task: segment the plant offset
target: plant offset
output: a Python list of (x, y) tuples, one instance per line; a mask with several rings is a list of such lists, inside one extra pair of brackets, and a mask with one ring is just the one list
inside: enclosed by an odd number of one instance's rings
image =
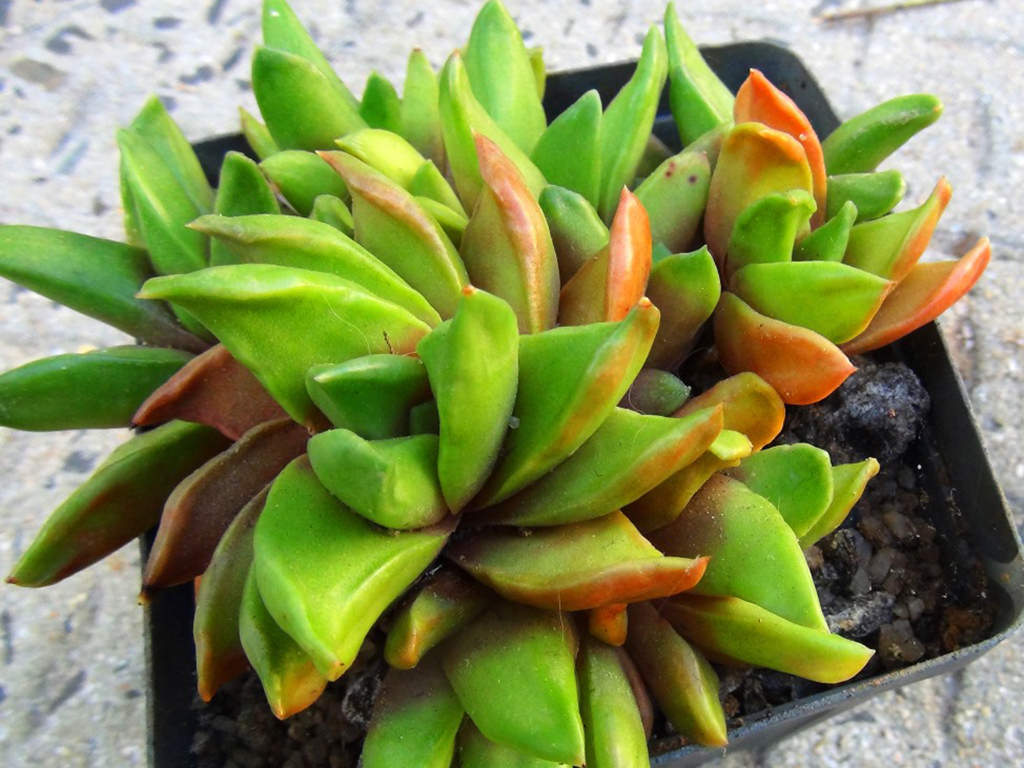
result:
[[(848, 355), (876, 349), (932, 320), (974, 285), (991, 256), (985, 239), (957, 261), (919, 262), (952, 191), (944, 178), (924, 203), (894, 213), (906, 189), (900, 173), (877, 166), (942, 112), (931, 95), (898, 97), (851, 119), (821, 142), (797, 105), (755, 69), (734, 97), (712, 73), (668, 6), (663, 33), (652, 27), (632, 78), (606, 107), (591, 90), (549, 124), (542, 106), (544, 66), (498, 1), (482, 7), (465, 46), (437, 73), (418, 50), (409, 59), (403, 96), (375, 73), (357, 101), (282, 0), (266, 0), (251, 80), (263, 121), (242, 112), (243, 130), (258, 161), (229, 152), (212, 190), (192, 149), (155, 98), (118, 137), (127, 244), (27, 226), (0, 227), (0, 275), (135, 336), (140, 344), (42, 359), (0, 375), (0, 424), (26, 430), (135, 427), (137, 432), (52, 514), (7, 581), (41, 587), (67, 577), (158, 525), (143, 577), (143, 595), (195, 580), (198, 685), (203, 699), (252, 666), (278, 718), (301, 712), (365, 653), (381, 653), (389, 664), (362, 751), (363, 766), (646, 766), (655, 705), (689, 742), (723, 746), (728, 739), (714, 663), (761, 666), (832, 684), (860, 672), (873, 651), (829, 631), (802, 551), (839, 527), (880, 465), (873, 458), (833, 467), (826, 452), (807, 444), (769, 446), (782, 429), (786, 406), (820, 402), (855, 370)], [(725, 370), (719, 381), (695, 397), (678, 374), (695, 350)], [(666, 82), (683, 152), (672, 154), (651, 132)], [(382, 649), (366, 641), (378, 627), (387, 635)]]

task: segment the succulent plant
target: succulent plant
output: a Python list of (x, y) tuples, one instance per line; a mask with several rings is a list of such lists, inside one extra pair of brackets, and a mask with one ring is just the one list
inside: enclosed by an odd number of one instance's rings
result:
[[(0, 376), (0, 423), (28, 430), (133, 426), (136, 430), (48, 520), (7, 581), (41, 587), (66, 577), (157, 525), (143, 580), (143, 596), (195, 580), (198, 689), (204, 700), (251, 665), (279, 718), (301, 711), (353, 665), (375, 627), (387, 634), (381, 653), (389, 665), (365, 741), (363, 766), (448, 766), (457, 747), (460, 765), (646, 766), (654, 700), (676, 730), (700, 745), (725, 745), (727, 733), (713, 662), (765, 666), (830, 684), (859, 673), (872, 650), (828, 631), (802, 551), (841, 524), (879, 466), (874, 459), (833, 467), (827, 453), (807, 444), (769, 446), (783, 428), (784, 406), (823, 399), (853, 370), (846, 354), (876, 348), (931, 319), (972, 285), (989, 259), (985, 241), (958, 262), (917, 263), (950, 192), (944, 181), (919, 209), (892, 214), (904, 191), (898, 172), (874, 170), (880, 161), (939, 114), (932, 96), (904, 96), (852, 119), (821, 143), (797, 106), (755, 70), (734, 98), (706, 65), (668, 6), (664, 35), (652, 27), (633, 76), (606, 108), (592, 91), (548, 124), (543, 108), (544, 66), (498, 0), (482, 7), (466, 43), (437, 74), (419, 51), (410, 55), (404, 95), (375, 74), (358, 101), (340, 80), (284, 0), (264, 0), (262, 45), (253, 56), (253, 85), (263, 121), (243, 112), (242, 126), (256, 159), (229, 152), (214, 191), (186, 140), (155, 98), (118, 137), (127, 244), (34, 227), (0, 227), (0, 275), (133, 335), (140, 344), (39, 360)], [(714, 345), (728, 375), (695, 397), (676, 373), (713, 316)], [(650, 134), (666, 79), (684, 151), (672, 155)]]

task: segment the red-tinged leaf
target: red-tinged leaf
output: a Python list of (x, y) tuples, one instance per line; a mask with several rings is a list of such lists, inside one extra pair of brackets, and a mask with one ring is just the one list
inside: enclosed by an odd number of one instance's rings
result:
[(991, 250), (988, 238), (982, 238), (970, 251), (958, 260), (918, 264), (887, 298), (864, 332), (842, 347), (847, 354), (861, 354), (889, 344), (934, 319), (967, 293), (980, 277), (990, 261)]
[(775, 388), (785, 403), (799, 405), (817, 402), (830, 394), (856, 369), (843, 352), (824, 337), (810, 330), (779, 321), (758, 313), (737, 296), (727, 292), (722, 295), (714, 320), (715, 341), (723, 367), (730, 373), (749, 371), (756, 373)]
[(628, 630), (627, 603), (617, 603), (590, 610), (588, 614), (588, 630), (591, 635), (601, 641), (611, 646), (622, 646), (625, 642)]
[(893, 281), (902, 281), (912, 270), (926, 249), (936, 226), (952, 195), (952, 187), (946, 179), (942, 176), (926, 202), (916, 209), (888, 215), (855, 225), (851, 228), (846, 252), (843, 259), (845, 263)]
[(700, 395), (692, 398), (673, 415), (679, 417), (691, 414), (701, 409), (720, 404), (724, 406), (723, 428), (743, 433), (750, 441), (755, 452), (774, 440), (781, 431), (785, 416), (785, 409), (782, 400), (769, 383), (753, 373), (743, 372), (732, 376), (719, 382)]
[(812, 219), (812, 226), (816, 227), (824, 221), (827, 192), (827, 177), (822, 146), (809, 120), (792, 99), (776, 87), (758, 69), (751, 69), (748, 77), (737, 92), (734, 107), (735, 123), (758, 122), (786, 133), (799, 141), (805, 152), (811, 172), (813, 192), (817, 210)]
[(231, 440), (237, 440), (250, 429), (267, 421), (283, 418), (287, 415), (251, 372), (232, 357), (223, 345), (218, 344), (190, 361), (165, 383), (151, 394), (134, 415), (133, 424), (137, 426), (150, 426), (177, 419), (205, 424), (214, 427)]
[(289, 462), (304, 452), (308, 437), (307, 430), (287, 418), (255, 426), (225, 452), (213, 458), (182, 481), (167, 499), (153, 546), (146, 564), (143, 577), (144, 590), (164, 588), (183, 583), (204, 572), (222, 535), (243, 507), (276, 477)]
[(662, 603), (659, 608), (662, 615), (682, 634), (715, 659), (734, 664), (761, 666), (824, 683), (840, 683), (860, 672), (874, 652), (860, 644), (842, 637), (788, 621), (754, 604), (732, 597), (711, 597), (686, 594)]
[(645, 539), (620, 511), (598, 519), (552, 528), (536, 528), (525, 537), (516, 530), (504, 529), (482, 531), (451, 546), (446, 554), (452, 561), (508, 599), (543, 608), (566, 610), (584, 610), (615, 603), (632, 602), (670, 595), (689, 589), (699, 581), (707, 565), (706, 559), (666, 558)]
[(627, 640), (629, 653), (658, 704), (676, 730), (689, 740), (707, 746), (726, 746), (727, 738), (724, 712), (718, 697), (718, 678), (708, 661), (694, 649), (658, 613), (649, 603), (640, 603), (630, 607), (630, 632)]
[(649, 739), (653, 731), (655, 712), (652, 700), (640, 673), (632, 659), (624, 648), (618, 648), (616, 651), (624, 672), (627, 677), (643, 723), (645, 735)]

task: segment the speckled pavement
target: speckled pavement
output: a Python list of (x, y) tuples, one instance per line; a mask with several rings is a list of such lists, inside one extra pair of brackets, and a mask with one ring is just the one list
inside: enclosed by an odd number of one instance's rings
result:
[[(1019, 406), (1024, 390), (1020, 296), (1024, 287), (1024, 19), (1019, 0), (964, 0), (840, 22), (821, 21), (819, 16), (862, 4), (861, 0), (783, 1), (717, 0), (713, 3), (680, 2), (683, 20), (696, 39), (708, 43), (766, 38), (792, 47), (815, 73), (841, 115), (852, 114), (893, 95), (922, 90), (936, 92), (946, 104), (946, 117), (899, 153), (898, 165), (908, 178), (910, 200), (923, 200), (939, 172), (947, 174), (957, 191), (933, 241), (932, 254), (959, 255), (982, 232), (991, 236), (995, 258), (981, 283), (942, 325), (954, 348), (1002, 486), (1018, 516), (1024, 509), (1024, 463)], [(149, 92), (159, 93), (191, 139), (236, 131), (237, 103), (254, 109), (248, 74), (249, 51), (259, 32), (258, 0), (205, 0), (193, 4), (160, 0), (0, 0), (0, 221), (63, 227), (110, 238), (120, 236), (114, 130), (129, 121)], [(138, 586), (138, 553), (132, 545), (99, 565), (41, 593), (0, 586), (0, 765), (50, 767), (145, 765), (145, 710), (141, 615), (134, 599)], [(731, 766), (985, 766), (1024, 764), (1024, 720), (1017, 701), (1024, 684), (1024, 638), (1017, 637), (958, 675), (928, 681), (882, 697), (757, 755), (729, 755), (721, 764)], [(419, 45), (437, 66), (467, 33), (477, 3), (445, 0), (430, 3), (293, 0), (345, 80), (357, 91), (372, 68), (400, 83), (408, 47)], [(25, 434), (0, 429), (0, 571), (6, 572), (48, 513), (125, 434), (120, 432)], [(543, 44), (551, 70), (634, 58), (647, 25), (660, 19), (662, 0), (508, 1), (530, 44)], [(118, 333), (0, 280), (0, 369), (43, 355), (127, 341)]]

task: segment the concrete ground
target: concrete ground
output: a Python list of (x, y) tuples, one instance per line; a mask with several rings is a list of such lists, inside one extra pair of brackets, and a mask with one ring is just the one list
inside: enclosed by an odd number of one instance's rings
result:
[[(963, 0), (834, 21), (822, 17), (860, 6), (862, 0), (776, 1), (718, 0), (713, 3), (680, 3), (682, 19), (697, 40), (708, 43), (767, 38), (794, 48), (815, 73), (841, 115), (851, 115), (898, 93), (935, 91), (947, 105), (944, 118), (900, 153), (897, 164), (909, 179), (909, 199), (923, 200), (939, 173), (947, 174), (957, 191), (931, 247), (936, 256), (959, 254), (981, 233), (991, 236), (995, 258), (978, 287), (942, 324), (956, 352), (998, 476), (1017, 515), (1024, 509), (1024, 463), (1019, 406), (1024, 390), (1020, 296), (1024, 288), (1024, 43), (1024, 18), (1018, 0)], [(128, 122), (150, 92), (162, 96), (190, 139), (236, 131), (236, 104), (254, 108), (248, 73), (249, 52), (259, 33), (258, 0), (215, 0), (188, 4), (164, 0), (67, 0), (47, 3), (0, 0), (0, 222), (57, 226), (111, 238), (120, 236), (114, 130)], [(132, 766), (145, 764), (144, 680), (136, 546), (130, 545), (116, 556), (42, 593), (0, 586), (0, 764), (11, 766)], [(1016, 698), (1024, 687), (1024, 637), (1018, 636), (960, 674), (914, 685), (785, 741), (762, 755), (729, 755), (723, 765), (982, 766), (1024, 763), (1024, 722)], [(467, 34), (477, 3), (446, 0), (421, 5), (401, 0), (293, 0), (343, 77), (357, 91), (372, 68), (400, 83), (407, 49), (419, 45), (437, 65)], [(4, 521), (0, 538), (0, 572), (8, 570), (47, 514), (125, 434), (120, 432), (25, 434), (0, 429), (0, 505)], [(634, 58), (646, 27), (660, 18), (663, 0), (522, 1), (509, 3), (530, 44), (544, 44), (550, 70)], [(6, 369), (43, 355), (128, 341), (120, 334), (4, 282), (0, 288), (0, 368)]]

